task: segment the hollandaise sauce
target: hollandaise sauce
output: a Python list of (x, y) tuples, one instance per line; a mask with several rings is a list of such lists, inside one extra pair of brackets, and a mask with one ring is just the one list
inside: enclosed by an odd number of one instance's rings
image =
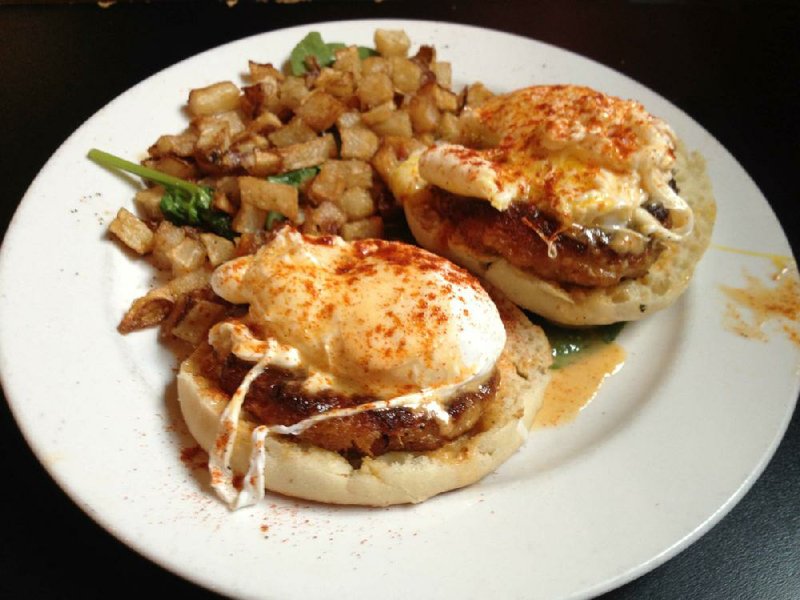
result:
[(546, 390), (543, 404), (534, 421), (534, 427), (552, 427), (571, 422), (578, 414), (596, 395), (605, 379), (622, 369), (626, 356), (624, 349), (614, 341), (624, 325), (622, 322), (611, 325), (581, 329), (562, 328), (551, 324), (541, 324), (547, 335), (552, 348), (553, 362), (550, 382)]

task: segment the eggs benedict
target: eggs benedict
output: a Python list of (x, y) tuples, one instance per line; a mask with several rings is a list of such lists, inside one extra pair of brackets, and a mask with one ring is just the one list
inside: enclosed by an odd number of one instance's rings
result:
[(534, 86), (496, 97), (461, 114), (461, 144), (434, 144), (410, 159), (417, 182), (402, 198), (410, 229), (421, 246), (448, 257), (487, 279), (519, 305), (554, 321), (570, 325), (596, 325), (640, 318), (672, 303), (685, 290), (695, 265), (709, 244), (716, 208), (701, 156), (687, 154), (667, 123), (647, 112), (640, 103), (616, 98), (580, 85)]
[(507, 300), (489, 295), (474, 276), (446, 260), (414, 246), (382, 240), (347, 242), (336, 236), (308, 237), (286, 226), (254, 254), (238, 258), (217, 267), (210, 282), (215, 293), (241, 310), (212, 327), (207, 340), (182, 364), (178, 378), (179, 403), (191, 433), (208, 452), (212, 487), (233, 508), (257, 502), (266, 489), (321, 502), (376, 505), (418, 502), (441, 492), (470, 484), (494, 469), (521, 444), (547, 384), (550, 350), (544, 334)]

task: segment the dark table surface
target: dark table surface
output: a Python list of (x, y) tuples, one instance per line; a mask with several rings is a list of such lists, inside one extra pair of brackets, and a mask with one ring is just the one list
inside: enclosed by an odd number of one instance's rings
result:
[[(0, 6), (0, 110), (2, 198), (0, 212), (3, 231), (30, 182), (59, 144), (88, 117), (130, 86), (182, 58), (238, 38), (291, 25), (328, 20), (393, 17), (451, 21), (479, 25), (525, 35), (583, 54), (635, 78), (685, 110), (726, 146), (759, 185), (784, 227), (796, 254), (799, 246), (796, 175), (800, 172), (798, 101), (800, 14), (794, 3), (633, 1), (629, 2), (461, 2), (368, 2), (315, 1), (295, 4), (243, 2), (231, 7), (222, 2), (119, 3), (106, 9), (94, 4), (24, 4)], [(0, 597), (99, 597), (122, 592), (139, 595), (158, 592), (195, 597), (214, 596), (154, 565), (114, 539), (77, 508), (50, 479), (20, 435), (4, 401), (0, 403), (0, 470), (6, 478), (0, 508), (4, 520), (0, 548)], [(800, 420), (796, 413), (784, 439), (765, 471), (741, 502), (704, 537), (659, 568), (606, 595), (611, 598), (800, 598)]]

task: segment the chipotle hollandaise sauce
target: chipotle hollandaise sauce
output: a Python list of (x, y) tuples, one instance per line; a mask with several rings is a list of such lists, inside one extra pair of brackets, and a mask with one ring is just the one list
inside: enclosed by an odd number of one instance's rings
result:
[(577, 417), (579, 413), (596, 395), (605, 379), (622, 369), (626, 356), (624, 349), (614, 341), (622, 327), (622, 323), (584, 329), (563, 328), (547, 323), (539, 323), (545, 331), (552, 347), (553, 363), (550, 382), (547, 387), (542, 405), (534, 421), (533, 427), (552, 427), (568, 423)]

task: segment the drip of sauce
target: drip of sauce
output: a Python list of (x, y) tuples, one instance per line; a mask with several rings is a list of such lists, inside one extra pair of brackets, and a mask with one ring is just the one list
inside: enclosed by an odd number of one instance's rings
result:
[(742, 249), (716, 244), (711, 245), (715, 249), (727, 252), (769, 259), (773, 264), (778, 272), (780, 272), (790, 267), (793, 263), (792, 258), (788, 256)]
[(543, 404), (534, 421), (533, 428), (552, 427), (565, 424), (575, 419), (578, 414), (596, 395), (604, 380), (617, 372), (622, 368), (626, 355), (624, 349), (617, 343), (598, 344), (587, 351), (581, 352), (580, 356), (568, 364), (551, 372), (551, 379), (545, 393)]
[(738, 288), (724, 285), (720, 286), (728, 300), (722, 323), (728, 330), (745, 338), (761, 341), (768, 341), (767, 324), (773, 321), (795, 346), (800, 346), (800, 280), (798, 276), (797, 265), (787, 258), (785, 262), (778, 264), (776, 257), (770, 256), (778, 268), (777, 272), (771, 277), (773, 285), (766, 284), (760, 279), (745, 272), (745, 287)]

